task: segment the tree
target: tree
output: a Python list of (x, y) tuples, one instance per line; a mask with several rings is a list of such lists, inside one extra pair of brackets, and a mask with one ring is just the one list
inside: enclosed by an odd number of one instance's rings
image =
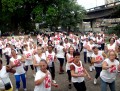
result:
[(26, 31), (27, 30), (32, 30), (34, 28), (33, 23), (40, 23), (44, 25), (44, 27), (51, 27), (52, 30), (52, 27), (58, 28), (56, 27), (61, 26), (65, 28), (70, 27), (68, 28), (75, 27), (76, 27), (77, 24), (81, 22), (84, 17), (85, 11), (85, 9), (76, 3), (76, 0), (1, 0), (0, 5), (1, 8), (0, 13), (0, 21), (1, 21), (0, 25), (0, 29), (3, 30), (8, 30), (20, 32), (18, 31), (17, 31), (19, 26), (20, 27), (22, 28)]

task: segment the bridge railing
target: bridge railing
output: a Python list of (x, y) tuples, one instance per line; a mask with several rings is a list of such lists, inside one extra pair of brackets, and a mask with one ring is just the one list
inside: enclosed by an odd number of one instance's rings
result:
[(108, 7), (112, 7), (120, 4), (120, 1), (116, 1), (116, 2), (103, 5), (95, 7), (88, 9), (87, 8), (87, 12), (88, 12), (96, 10), (104, 9)]

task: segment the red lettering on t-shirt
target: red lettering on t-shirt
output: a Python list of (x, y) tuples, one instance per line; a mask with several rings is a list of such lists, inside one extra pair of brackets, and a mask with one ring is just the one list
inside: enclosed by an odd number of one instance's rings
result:
[(100, 56), (98, 56), (94, 59), (96, 59), (96, 61), (102, 61), (104, 59)]
[(116, 72), (116, 66), (114, 65), (112, 65), (110, 69), (110, 73), (112, 73)]
[(28, 58), (32, 55), (29, 53), (27, 53), (26, 56)]
[(79, 76), (80, 75), (83, 74), (83, 67), (81, 67), (77, 69), (78, 71)]
[(21, 63), (17, 58), (14, 62), (15, 65), (17, 66), (21, 66)]
[(47, 76), (46, 75), (45, 82), (45, 88), (50, 88), (51, 84), (51, 81), (49, 77)]
[(49, 61), (53, 61), (53, 56), (52, 55), (48, 55), (48, 57)]

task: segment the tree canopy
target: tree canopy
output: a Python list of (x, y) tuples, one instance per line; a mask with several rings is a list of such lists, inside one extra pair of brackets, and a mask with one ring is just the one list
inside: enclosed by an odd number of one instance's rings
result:
[(5, 31), (17, 31), (19, 27), (25, 30), (32, 30), (34, 28), (35, 24), (35, 23), (39, 23), (43, 25), (40, 27), (56, 27), (61, 26), (65, 28), (69, 27), (76, 27), (78, 23), (82, 22), (83, 17), (84, 19), (85, 14), (85, 10), (82, 6), (78, 5), (76, 0), (1, 0), (0, 3), (0, 30)]

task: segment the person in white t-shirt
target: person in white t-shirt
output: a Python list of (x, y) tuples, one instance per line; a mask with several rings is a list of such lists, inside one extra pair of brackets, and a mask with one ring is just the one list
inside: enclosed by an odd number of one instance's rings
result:
[(40, 66), (40, 70), (36, 73), (35, 80), (35, 86), (34, 91), (51, 91), (51, 86), (59, 87), (58, 86), (58, 84), (56, 84), (52, 83), (52, 80), (50, 72), (47, 70), (47, 64), (46, 60), (44, 60), (42, 59), (39, 64)]
[(11, 54), (11, 46), (8, 42), (6, 45), (5, 52), (4, 50), (6, 61), (6, 65), (9, 65)]
[(70, 90), (72, 86), (71, 82), (71, 78), (70, 65), (73, 61), (73, 54), (75, 50), (73, 46), (70, 46), (68, 51), (69, 51), (66, 55), (67, 60), (66, 67), (66, 71), (68, 75), (68, 80), (69, 82), (68, 87)]
[(13, 49), (12, 48), (11, 53), (12, 55), (10, 59), (10, 63), (12, 67), (16, 70), (16, 73), (14, 74), (16, 83), (16, 90), (14, 91), (19, 91), (20, 85), (20, 76), (21, 78), (21, 79), (23, 83), (23, 85), (24, 91), (27, 91), (26, 87), (26, 83), (25, 72), (23, 65), (23, 64), (25, 61), (24, 57), (21, 57), (21, 55), (17, 55), (15, 50)]
[(87, 37), (86, 38), (84, 42), (83, 41), (83, 46), (84, 58), (84, 63), (87, 63), (87, 51), (86, 46), (87, 46), (89, 41)]
[(84, 67), (82, 63), (82, 61), (80, 61), (80, 53), (78, 52), (74, 52), (73, 55), (73, 59), (74, 57), (73, 61), (70, 66), (71, 73), (72, 79), (73, 84), (77, 91), (86, 91), (85, 80), (84, 82), (86, 75), (90, 80), (91, 78), (87, 71)]
[[(7, 65), (8, 66), (3, 66), (2, 60), (0, 58), (0, 91), (13, 91), (13, 86), (9, 76), (9, 73), (13, 73), (17, 72), (13, 69), (11, 68), (13, 67), (11, 67)], [(9, 85), (6, 89), (5, 84), (9, 84)]]
[(96, 73), (94, 81), (94, 85), (95, 84), (97, 83), (97, 79), (100, 75), (100, 73), (102, 70), (102, 63), (105, 58), (107, 58), (107, 56), (104, 52), (99, 50), (97, 46), (95, 46), (91, 49), (93, 50), (92, 59), (92, 63), (94, 63), (94, 68), (95, 66)]
[(39, 64), (41, 59), (42, 59), (46, 60), (46, 56), (44, 52), (43, 54), (43, 48), (41, 46), (37, 46), (37, 52), (33, 57), (33, 64), (36, 69), (36, 72), (40, 70)]
[(60, 45), (57, 45), (55, 49), (56, 49), (56, 53), (58, 53), (56, 55), (60, 63), (59, 74), (65, 73), (64, 72), (63, 68), (64, 60), (64, 56), (66, 51), (64, 47), (63, 46), (63, 42), (61, 40)]
[(27, 75), (28, 67), (29, 66), (30, 66), (32, 71), (33, 76), (35, 76), (34, 68), (33, 63), (33, 52), (31, 48), (29, 50), (28, 45), (24, 45), (25, 50), (23, 51), (23, 55), (25, 58), (25, 70)]
[(102, 41), (103, 39), (99, 36), (101, 35), (98, 35), (96, 40), (98, 48), (99, 50), (103, 49), (101, 47)]
[(116, 76), (118, 72), (119, 70), (120, 72), (120, 65), (118, 60), (116, 60), (116, 58), (117, 56), (115, 51), (113, 50), (111, 51), (109, 51), (108, 56), (108, 58), (104, 60), (102, 66), (102, 70), (100, 74), (101, 82), (101, 91), (107, 91), (107, 85), (109, 85), (111, 91), (116, 91), (115, 88), (115, 82)]
[(106, 52), (108, 52), (112, 50), (113, 50), (117, 52), (118, 50), (118, 48), (115, 42), (115, 39), (114, 38), (110, 38), (109, 41), (111, 43), (107, 44), (106, 48)]
[(54, 62), (57, 60), (55, 52), (53, 50), (53, 46), (52, 45), (48, 45), (48, 51), (45, 52), (47, 62), (48, 62), (49, 69), (51, 73), (52, 77), (53, 83), (56, 83), (55, 78), (55, 66)]
[(93, 50), (92, 49), (95, 45), (93, 41), (93, 39), (89, 39), (91, 40), (88, 42), (86, 47), (85, 47), (87, 50), (87, 58), (90, 65), (89, 68), (90, 72), (93, 72), (91, 71), (95, 68), (94, 67), (91, 61)]

